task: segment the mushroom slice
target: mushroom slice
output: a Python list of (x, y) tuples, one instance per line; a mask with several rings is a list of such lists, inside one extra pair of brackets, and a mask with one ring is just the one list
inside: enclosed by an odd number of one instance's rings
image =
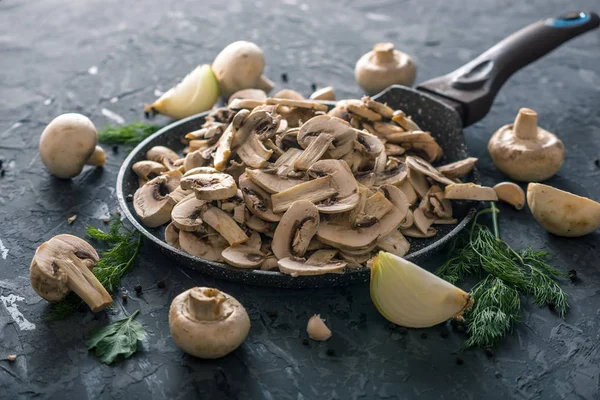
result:
[(235, 110), (245, 109), (250, 110), (265, 104), (265, 100), (248, 99), (244, 99), (236, 98), (229, 102), (228, 105), (229, 108)]
[(271, 196), (265, 191), (258, 186), (248, 177), (246, 172), (239, 177), (239, 184), (243, 195), (244, 201), (248, 209), (255, 215), (267, 221), (276, 222), (281, 219), (281, 215), (275, 214), (273, 211), (273, 205), (271, 201)]
[(248, 228), (254, 231), (266, 234), (270, 234), (275, 230), (276, 224), (262, 220), (262, 219), (254, 215), (250, 215), (252, 216), (247, 217), (245, 223)]
[(405, 160), (406, 163), (409, 168), (417, 170), (423, 174), (431, 178), (436, 181), (445, 185), (450, 185), (456, 183), (443, 175), (435, 168), (430, 164), (424, 160), (417, 157), (407, 156)]
[(170, 220), (170, 214), (172, 209), (177, 202), (169, 196), (169, 191), (167, 185), (169, 181), (169, 176), (165, 175), (160, 175), (136, 190), (133, 200), (134, 208), (141, 221), (145, 226), (153, 228), (162, 225)]
[(303, 100), (305, 99), (303, 95), (296, 91), (288, 89), (283, 89), (272, 95), (272, 98), (281, 99), (299, 100)]
[(30, 268), (30, 279), (32, 287), (37, 294), (49, 302), (57, 302), (62, 300), (71, 290), (87, 303), (93, 312), (101, 311), (112, 303), (112, 298), (92, 272), (92, 270), (99, 260), (99, 256), (94, 248), (82, 239), (71, 235), (63, 234), (54, 237), (38, 247), (32, 260)]
[(402, 190), (397, 187), (393, 185), (383, 185), (377, 190), (380, 192), (396, 207), (397, 207), (402, 214), (404, 219), (409, 210), (410, 204), (409, 200)]
[[(421, 132), (419, 133), (414, 133), (410, 136), (413, 137), (418, 134), (424, 134), (426, 139), (422, 141), (418, 140), (408, 141), (404, 141), (400, 143), (406, 150), (412, 150), (417, 153), (422, 154), (426, 157), (428, 162), (435, 162), (443, 156), (443, 151), (439, 145), (429, 134), (430, 133)], [(390, 137), (387, 139), (391, 141)]]
[(348, 263), (346, 267), (355, 268), (361, 268), (371, 257), (371, 251), (359, 254), (350, 254), (344, 251), (340, 251), (342, 258)]
[(260, 101), (264, 102), (267, 98), (267, 94), (263, 90), (250, 88), (248, 89), (243, 89), (238, 91), (234, 93), (229, 97), (228, 102), (229, 103), (236, 99), (251, 99)]
[(408, 168), (408, 179), (417, 195), (421, 198), (425, 196), (428, 191), (430, 186), (424, 176), (419, 170), (412, 168)]
[(409, 170), (407, 169), (405, 164), (400, 164), (397, 166), (377, 173), (376, 176), (375, 186), (389, 185), (399, 185), (405, 180), (409, 173)]
[(338, 248), (342, 246), (349, 248), (358, 248), (367, 246), (374, 242), (379, 235), (379, 222), (375, 221), (371, 226), (353, 228), (349, 220), (344, 215), (320, 220), (319, 228), (316, 234), (319, 240), (328, 245)]
[(421, 131), (421, 128), (413, 121), (411, 117), (407, 117), (405, 113), (400, 110), (395, 110), (391, 119), (407, 131)]
[(401, 229), (401, 233), (405, 236), (415, 238), (429, 238), (433, 237), (437, 234), (437, 230), (435, 228), (431, 227), (426, 231), (428, 232), (424, 234), (421, 230), (414, 226), (405, 229)]
[(234, 131), (233, 124), (230, 124), (221, 136), (217, 144), (216, 150), (213, 156), (214, 160), (213, 162), (214, 168), (219, 171), (223, 171), (227, 166), (231, 152), (232, 144), (234, 135)]
[(407, 199), (410, 205), (414, 205), (416, 202), (418, 198), (417, 194), (413, 186), (409, 180), (406, 180), (396, 186), (403, 192)]
[(192, 255), (211, 261), (218, 262), (222, 262), (223, 260), (221, 253), (228, 245), (227, 241), (218, 233), (212, 230), (193, 232), (180, 231), (179, 236), (179, 242), (181, 249)]
[(385, 146), (385, 153), (388, 155), (392, 156), (396, 156), (403, 155), (404, 154), (406, 150), (402, 147), (398, 145), (390, 143), (386, 143)]
[(438, 193), (434, 193), (430, 196), (429, 200), (433, 208), (433, 213), (441, 219), (448, 219), (452, 218), (453, 213), (452, 206), (451, 202), (445, 198), (443, 191)]
[(327, 116), (335, 117), (344, 120), (349, 121), (351, 117), (348, 112), (347, 107), (349, 104), (360, 105), (361, 101), (357, 99), (349, 99), (345, 100), (341, 100), (337, 102), (335, 107), (327, 112)]
[(274, 164), (274, 167), (277, 168), (277, 175), (285, 177), (287, 176), (289, 172), (294, 171), (293, 166), (297, 158), (302, 154), (302, 150), (295, 148), (289, 148), (285, 153), (280, 156)]
[(148, 160), (144, 160), (135, 163), (132, 167), (132, 169), (140, 179), (141, 185), (145, 184), (148, 181), (155, 178), (163, 172), (167, 171), (167, 167), (162, 164), (158, 162)]
[(228, 214), (216, 207), (206, 204), (200, 209), (200, 216), (203, 221), (222, 235), (230, 245), (240, 244), (248, 240), (248, 236), (245, 233)]
[[(382, 137), (388, 140), (388, 137), (394, 138), (399, 138), (403, 137), (408, 134), (404, 129), (395, 124), (387, 122), (378, 121), (373, 123), (372, 127), (378, 136)], [(397, 140), (393, 141), (396, 142)]]
[(335, 185), (334, 185), (332, 176), (327, 175), (313, 180), (308, 181), (278, 193), (271, 195), (271, 198), (273, 206), (273, 212), (278, 213), (283, 212), (290, 208), (295, 201), (302, 200), (308, 200), (315, 203), (329, 198), (339, 193)]
[(169, 197), (174, 200), (176, 204), (178, 203), (186, 197), (191, 194), (193, 194), (193, 190), (185, 190), (180, 187), (182, 186), (178, 186), (177, 188), (170, 193), (169, 192)]
[(214, 168), (206, 166), (199, 166), (201, 167), (196, 167), (192, 169), (186, 171), (183, 176), (185, 177), (187, 176), (199, 174), (216, 174), (220, 172)]
[(246, 222), (245, 214), (246, 208), (244, 204), (242, 204), (235, 207), (234, 206), (233, 215), (233, 219), (240, 224), (245, 224)]
[(164, 146), (155, 146), (148, 150), (146, 154), (146, 159), (160, 163), (170, 162), (171, 165), (173, 163), (180, 158), (178, 154), (169, 148)]
[(474, 157), (471, 157), (461, 160), (445, 165), (439, 167), (436, 169), (446, 177), (450, 179), (456, 179), (468, 175), (473, 169), (478, 159)]
[(333, 87), (329, 86), (317, 90), (310, 95), (310, 99), (312, 100), (331, 101), (335, 101), (335, 92)]
[(351, 210), (356, 206), (359, 200), (359, 195), (358, 184), (346, 162), (342, 160), (320, 160), (313, 164), (308, 171), (309, 175), (315, 177), (323, 177), (314, 180), (322, 179), (327, 176), (332, 178), (332, 186), (335, 190), (335, 196), (327, 201), (322, 203), (317, 203), (317, 207), (321, 213), (339, 213)]
[(179, 235), (180, 231), (173, 223), (169, 223), (165, 229), (165, 239), (166, 243), (177, 249), (181, 249), (179, 242)]
[(376, 174), (370, 171), (365, 171), (367, 172), (361, 172), (355, 173), (355, 177), (358, 183), (366, 187), (371, 187), (375, 184), (376, 178)]
[(446, 199), (461, 200), (469, 200), (492, 201), (497, 201), (498, 199), (497, 195), (493, 188), (478, 185), (471, 183), (467, 183), (463, 184), (454, 184), (446, 186), (444, 193)]
[(273, 153), (273, 151), (266, 149), (262, 143), (255, 134), (251, 134), (249, 138), (237, 149), (237, 154), (245, 165), (255, 168), (262, 168), (267, 162)]
[(307, 264), (314, 265), (322, 265), (327, 263), (330, 261), (338, 254), (339, 250), (335, 249), (321, 249), (316, 251), (311, 255), (307, 258)]
[(384, 145), (377, 136), (371, 134), (363, 131), (357, 131), (357, 137), (356, 141), (360, 146), (360, 151), (364, 154), (368, 155), (374, 159), (381, 154), (384, 149)]
[(399, 231), (395, 230), (389, 234), (385, 236), (380, 237), (377, 241), (377, 247), (382, 250), (389, 252), (402, 258), (410, 249), (410, 244), (406, 238)]
[(199, 174), (184, 176), (181, 180), (180, 184), (183, 190), (193, 190), (197, 198), (201, 200), (222, 200), (230, 198), (237, 194), (237, 186), (234, 179), (231, 175), (223, 173), (208, 174), (204, 173), (199, 173)]
[(206, 204), (206, 201), (197, 199), (194, 194), (190, 194), (174, 206), (171, 212), (172, 224), (180, 230), (185, 231), (197, 231), (201, 229), (203, 221), (200, 217), (201, 208)]
[(455, 218), (452, 218), (448, 219), (435, 219), (433, 223), (435, 225), (453, 225), (458, 223), (458, 220)]
[(348, 212), (348, 218), (353, 227), (357, 227), (357, 223), (360, 225), (365, 215), (363, 211), (366, 203), (369, 196), (369, 190), (366, 186), (359, 185), (359, 199), (356, 205), (353, 209)]
[(199, 167), (203, 167), (208, 161), (204, 156), (204, 148), (190, 152), (186, 156), (183, 165), (183, 167), (186, 172)]
[(265, 259), (265, 255), (255, 248), (244, 245), (237, 245), (235, 246), (230, 246), (223, 250), (221, 254), (223, 258), (229, 264), (241, 268), (255, 268), (260, 266)]
[(279, 260), (278, 263), (280, 272), (291, 275), (293, 278), (302, 275), (317, 275), (333, 273), (341, 274), (346, 266), (347, 264), (341, 261), (330, 261), (324, 264), (314, 265), (309, 264), (304, 258), (292, 257), (288, 257)]
[(261, 251), (262, 241), (260, 233), (256, 232), (252, 232), (249, 237), (248, 241), (244, 243), (247, 246)]
[(278, 260), (276, 257), (272, 256), (267, 256), (269, 257), (266, 257), (262, 264), (260, 266), (260, 270), (267, 270), (265, 271), (273, 270), (278, 268)]
[(381, 192), (377, 192), (371, 196), (367, 198), (364, 208), (364, 214), (375, 217), (379, 220), (392, 209), (393, 205)]
[(318, 230), (320, 219), (318, 211), (314, 204), (307, 200), (295, 201), (282, 217), (276, 229), (271, 246), (273, 252), (278, 259), (293, 256), (302, 257), (306, 252), (312, 238)]
[(428, 218), (420, 208), (416, 208), (413, 212), (414, 222), (414, 226), (418, 229), (424, 234), (427, 234), (428, 230), (433, 223), (434, 219)]
[(286, 99), (276, 98), (268, 98), (265, 103), (272, 105), (277, 104), (290, 107), (304, 108), (313, 110), (318, 111), (325, 112), (329, 111), (327, 105), (311, 101), (301, 100)]
[(287, 178), (274, 174), (268, 173), (258, 170), (246, 169), (246, 174), (252, 181), (254, 183), (267, 192), (271, 194), (281, 192), (304, 182), (303, 180)]
[(302, 153), (296, 160), (293, 165), (296, 170), (308, 170), (312, 165), (312, 164), (321, 159), (332, 143), (334, 139), (332, 135), (325, 133), (321, 133), (318, 137), (310, 142), (310, 143)]
[(394, 110), (385, 104), (372, 100), (370, 96), (365, 96), (360, 100), (365, 104), (367, 108), (379, 114), (385, 118), (392, 118)]
[(403, 221), (400, 225), (399, 228), (402, 229), (406, 229), (412, 227), (414, 223), (414, 218), (413, 211), (409, 209)]
[(328, 151), (331, 158), (337, 159), (341, 157), (352, 150), (354, 145), (354, 141), (357, 137), (357, 131), (353, 128), (344, 120), (326, 115), (322, 115), (312, 118), (302, 125), (298, 133), (297, 140), (300, 146), (305, 149), (309, 146), (310, 142), (314, 140), (323, 133), (327, 133), (334, 138)]

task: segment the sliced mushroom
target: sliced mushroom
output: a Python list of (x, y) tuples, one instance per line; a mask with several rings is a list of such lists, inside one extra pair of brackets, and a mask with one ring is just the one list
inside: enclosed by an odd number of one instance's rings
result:
[(265, 148), (263, 144), (256, 135), (251, 135), (237, 150), (237, 154), (245, 165), (255, 168), (262, 168), (267, 162), (273, 153), (273, 151)]
[(406, 163), (409, 168), (417, 170), (423, 174), (431, 178), (436, 181), (445, 185), (450, 185), (456, 183), (443, 175), (436, 169), (432, 165), (420, 158), (411, 156), (407, 156), (405, 160)]
[(304, 100), (304, 96), (298, 92), (293, 90), (287, 89), (283, 89), (272, 95), (273, 98), (278, 99), (302, 100)]
[(155, 146), (146, 152), (146, 159), (149, 160), (164, 164), (168, 167), (167, 164), (171, 164), (180, 158), (178, 154), (169, 148), (164, 146)]
[(353, 128), (344, 120), (326, 115), (323, 115), (312, 118), (301, 126), (297, 136), (297, 140), (300, 146), (305, 149), (309, 146), (310, 142), (323, 133), (330, 134), (333, 138), (332, 146), (328, 150), (328, 154), (333, 158), (340, 158), (352, 150), (354, 145), (353, 143), (357, 136), (357, 131)]
[(414, 222), (414, 218), (413, 211), (409, 209), (403, 221), (400, 225), (399, 228), (402, 229), (407, 229), (413, 226)]
[(329, 111), (327, 105), (311, 101), (301, 100), (286, 99), (276, 98), (270, 98), (266, 100), (266, 104), (274, 105), (277, 104), (290, 107), (304, 108), (313, 110), (318, 111), (325, 112)]
[(254, 183), (267, 192), (271, 194), (280, 192), (289, 189), (294, 186), (301, 184), (304, 181), (297, 179), (293, 179), (274, 174), (264, 172), (260, 170), (255, 170), (247, 169), (246, 174), (252, 181)]
[(217, 144), (216, 150), (213, 156), (214, 160), (213, 164), (215, 169), (219, 171), (223, 171), (227, 166), (229, 159), (231, 155), (232, 144), (234, 135), (234, 131), (233, 124), (230, 124), (221, 136)]
[(451, 218), (449, 219), (438, 219), (434, 220), (433, 224), (436, 225), (453, 225), (458, 223), (458, 220), (455, 218)]
[(393, 185), (384, 185), (379, 187), (378, 191), (382, 193), (394, 206), (398, 208), (401, 213), (402, 213), (404, 218), (408, 212), (409, 208), (411, 204), (409, 200), (402, 190), (397, 187)]
[(314, 204), (307, 200), (295, 201), (281, 218), (275, 232), (271, 246), (273, 252), (278, 259), (280, 259), (291, 256), (302, 257), (306, 252), (312, 238), (318, 230), (320, 220), (318, 211)]
[(250, 110), (265, 104), (265, 100), (249, 99), (244, 99), (236, 98), (228, 103), (228, 107), (232, 109), (237, 110), (243, 109)]
[(391, 119), (407, 131), (422, 131), (420, 127), (413, 121), (411, 117), (406, 116), (404, 112), (400, 110), (395, 110)]
[(348, 112), (356, 115), (369, 121), (380, 121), (382, 118), (382, 116), (376, 112), (375, 112), (362, 103), (358, 104), (348, 104), (347, 107)]
[(317, 234), (319, 240), (328, 245), (338, 248), (342, 246), (350, 248), (358, 248), (370, 245), (376, 240), (379, 235), (379, 222), (375, 221), (371, 226), (354, 227), (342, 213), (342, 217), (338, 216), (321, 220)]
[(231, 175), (223, 173), (216, 173), (212, 174), (208, 173), (198, 173), (200, 174), (188, 175), (183, 177), (180, 182), (182, 189), (187, 190), (193, 190), (197, 198), (201, 200), (222, 200), (230, 198), (237, 194), (237, 186), (234, 179)]
[(265, 259), (265, 255), (261, 251), (246, 245), (237, 245), (235, 246), (230, 246), (223, 250), (221, 254), (224, 260), (231, 265), (241, 268), (255, 268), (260, 266)]
[(317, 90), (311, 94), (309, 98), (313, 100), (335, 101), (335, 97), (336, 99), (334, 88), (330, 86), (329, 86)]
[(403, 155), (404, 154), (406, 150), (402, 147), (401, 146), (390, 143), (386, 143), (385, 146), (385, 153), (388, 155), (392, 156), (396, 156)]
[(248, 240), (248, 237), (245, 233), (228, 214), (216, 207), (206, 204), (201, 209), (200, 216), (203, 221), (222, 235), (230, 245), (240, 244)]
[(400, 257), (402, 257), (409, 251), (410, 247), (410, 243), (406, 239), (399, 231), (396, 230), (385, 236), (380, 237), (377, 241), (377, 247), (383, 250), (391, 253)]
[(186, 155), (183, 166), (186, 172), (193, 169), (204, 166), (208, 161), (204, 156), (204, 148), (191, 152)]
[[(373, 122), (372, 127), (378, 136), (388, 139), (388, 137), (395, 138), (399, 138), (404, 137), (407, 133), (404, 129), (397, 125), (389, 122), (377, 121), (378, 122)], [(399, 141), (400, 140), (394, 140)]]
[(328, 149), (332, 143), (334, 139), (332, 135), (325, 133), (321, 133), (316, 139), (312, 140), (302, 153), (296, 160), (293, 165), (296, 170), (308, 170), (316, 161), (320, 160), (323, 155)]
[(327, 263), (333, 259), (337, 255), (339, 251), (336, 249), (321, 249), (316, 251), (311, 255), (307, 259), (307, 263), (313, 265), (322, 265)]
[(140, 179), (140, 186), (144, 184), (148, 181), (155, 178), (163, 172), (167, 171), (167, 168), (163, 164), (153, 161), (147, 160), (136, 162), (132, 167), (132, 169)]
[(375, 158), (384, 151), (384, 146), (380, 139), (376, 136), (366, 132), (362, 131), (358, 131), (356, 141), (360, 146), (360, 151), (364, 154), (369, 156), (374, 159)]
[(364, 214), (374, 217), (379, 220), (392, 209), (393, 205), (381, 192), (377, 192), (371, 196), (367, 198), (364, 208)]
[(336, 186), (334, 186), (333, 179), (331, 176), (327, 175), (326, 176), (308, 181), (278, 193), (271, 195), (273, 210), (276, 213), (285, 212), (295, 201), (302, 200), (308, 200), (314, 203), (330, 198), (338, 193)]
[(414, 225), (415, 227), (420, 230), (423, 234), (427, 234), (428, 230), (433, 223), (434, 219), (427, 217), (420, 208), (413, 209)]
[(371, 257), (370, 251), (364, 253), (356, 254), (350, 254), (344, 251), (340, 251), (342, 258), (348, 263), (346, 267), (355, 268), (361, 268), (364, 263), (368, 261)]
[(245, 242), (245, 245), (252, 248), (259, 250), (261, 250), (262, 245), (262, 241), (260, 233), (256, 232), (252, 232), (249, 237), (248, 241)]
[(419, 170), (412, 168), (408, 168), (408, 179), (417, 195), (422, 198), (428, 191), (430, 186), (424, 176)]
[(167, 186), (171, 177), (167, 175), (160, 175), (136, 190), (133, 200), (134, 208), (141, 221), (145, 226), (153, 228), (162, 225), (170, 220), (170, 214), (172, 209), (176, 203), (169, 195), (169, 190)]
[(429, 238), (433, 237), (437, 234), (437, 230), (434, 228), (430, 227), (427, 231), (428, 232), (424, 233), (419, 229), (415, 226), (411, 226), (411, 227), (405, 229), (401, 229), (401, 233), (405, 236), (415, 238)]
[(206, 201), (197, 199), (195, 194), (189, 195), (174, 206), (171, 212), (172, 224), (180, 230), (187, 231), (197, 231), (202, 229), (203, 220), (200, 217), (201, 208), (206, 204)]
[(355, 207), (359, 200), (358, 189), (358, 184), (347, 164), (342, 160), (320, 160), (312, 165), (308, 172), (311, 177), (324, 177), (315, 179), (316, 180), (328, 177), (332, 177), (331, 185), (335, 190), (335, 196), (322, 203), (316, 203), (317, 207), (321, 213), (339, 213), (348, 211)]
[(274, 166), (277, 170), (277, 175), (282, 176), (286, 178), (289, 172), (293, 171), (293, 166), (297, 158), (302, 154), (302, 150), (295, 148), (290, 148), (283, 154), (282, 154), (274, 164)]
[(452, 204), (449, 200), (445, 198), (443, 191), (438, 193), (434, 193), (430, 198), (430, 202), (433, 207), (433, 213), (440, 219), (451, 219), (453, 214)]
[(265, 221), (255, 215), (250, 215), (245, 218), (245, 223), (248, 228), (261, 233), (267, 234), (271, 234), (274, 232), (276, 225), (275, 223)]
[(211, 229), (202, 231), (193, 232), (179, 231), (179, 242), (181, 249), (192, 255), (211, 261), (218, 262), (224, 261), (221, 254), (224, 249), (228, 247), (228, 243), (223, 236)]
[(498, 199), (497, 195), (493, 188), (478, 185), (471, 183), (467, 183), (463, 184), (454, 184), (446, 186), (444, 193), (446, 199), (463, 200), (497, 201)]
[(199, 166), (201, 167), (196, 167), (192, 169), (186, 171), (183, 176), (186, 177), (191, 175), (202, 174), (216, 174), (220, 172), (214, 168), (206, 166)]
[(266, 257), (262, 264), (260, 266), (260, 270), (264, 270), (268, 271), (271, 270), (278, 269), (278, 260), (276, 257), (272, 256), (267, 256), (269, 257)]
[(399, 164), (398, 166), (385, 170), (376, 174), (376, 179), (375, 186), (389, 185), (399, 185), (408, 177), (409, 171), (405, 164)]
[(331, 261), (325, 264), (313, 265), (309, 264), (306, 259), (294, 257), (287, 257), (289, 258), (280, 259), (278, 262), (280, 272), (296, 277), (302, 275), (317, 275), (333, 273), (341, 274), (346, 266), (346, 263), (341, 261)]
[(478, 159), (474, 157), (471, 157), (461, 160), (448, 164), (438, 167), (437, 170), (445, 176), (450, 179), (456, 179), (468, 175), (473, 169)]
[(264, 91), (259, 89), (250, 88), (248, 89), (243, 89), (238, 91), (234, 93), (229, 97), (228, 101), (229, 105), (233, 100), (238, 99), (251, 99), (263, 102), (267, 99), (267, 95)]
[(174, 200), (176, 204), (178, 203), (186, 197), (191, 194), (193, 194), (193, 190), (185, 190), (180, 187), (182, 186), (178, 186), (177, 188), (170, 193), (169, 192), (169, 197), (173, 200)]
[(273, 210), (273, 206), (270, 194), (265, 191), (258, 186), (250, 179), (246, 173), (241, 175), (239, 179), (240, 188), (242, 192), (244, 201), (248, 209), (255, 215), (267, 221), (276, 222), (281, 219), (281, 215), (275, 214)]
[(179, 235), (180, 231), (173, 223), (169, 223), (165, 229), (165, 240), (168, 244), (177, 249), (181, 249), (179, 242)]
[(414, 205), (416, 202), (418, 198), (417, 194), (412, 184), (409, 180), (405, 180), (397, 186), (403, 192), (407, 199), (408, 200), (409, 204)]
[(385, 104), (373, 100), (368, 96), (364, 96), (361, 100), (366, 106), (366, 107), (379, 114), (385, 118), (392, 118), (394, 110)]

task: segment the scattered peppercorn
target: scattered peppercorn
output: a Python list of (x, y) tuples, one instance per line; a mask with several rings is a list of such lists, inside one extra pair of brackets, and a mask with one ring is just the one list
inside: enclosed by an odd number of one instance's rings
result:
[(7, 356), (7, 360), (12, 362), (16, 360), (17, 357), (16, 354), (11, 354)]
[(577, 279), (577, 271), (573, 269), (568, 271), (569, 277), (569, 279), (572, 281), (570, 282), (575, 282)]
[(0, 176), (3, 177), (5, 176), (5, 170), (3, 169), (1, 170), (0, 171)]
[(427, 338), (427, 334), (426, 332), (422, 332), (420, 336), (421, 336), (422, 339), (426, 339)]
[(123, 294), (122, 296), (122, 300), (123, 302), (127, 302), (128, 298), (127, 294)]
[(495, 372), (495, 377), (497, 378), (501, 378), (502, 376), (502, 374), (498, 371)]
[(117, 154), (119, 151), (119, 147), (117, 145), (113, 145), (112, 148), (113, 153)]
[(134, 286), (134, 289), (138, 295), (139, 294), (142, 292), (142, 286), (139, 284), (138, 284)]
[(150, 113), (146, 111), (144, 111), (144, 115), (146, 119), (149, 119), (150, 117)]
[(456, 364), (458, 365), (462, 365), (464, 362), (463, 358), (459, 357), (457, 357), (456, 360)]
[(157, 286), (158, 288), (162, 289), (166, 287), (166, 283), (165, 280), (160, 280), (159, 282), (158, 280)]
[(486, 347), (485, 349), (485, 353), (488, 358), (494, 357), (495, 354), (492, 348), (493, 347)]
[(282, 73), (281, 75), (281, 79), (283, 83), (287, 83), (288, 81), (288, 75), (286, 73)]
[(596, 159), (595, 161), (595, 165), (598, 167), (600, 167), (600, 159)]
[(0, 159), (0, 170), (3, 166), (3, 161), (4, 160)]
[(547, 304), (549, 309), (552, 311), (554, 311), (556, 307), (555, 303), (554, 302), (550, 302)]
[(133, 196), (132, 194), (128, 194), (126, 197), (126, 201), (128, 202), (132, 202), (133, 200)]
[(309, 340), (307, 338), (303, 338), (305, 339), (302, 339), (302, 343), (304, 346), (308, 346), (309, 344)]
[(278, 312), (274, 311), (266, 311), (267, 316), (272, 320), (275, 320), (278, 316)]
[(449, 335), (448, 331), (444, 331), (446, 330), (440, 332), (440, 336), (443, 338), (448, 338), (449, 336)]
[(329, 356), (335, 356), (335, 354), (336, 354), (334, 349), (330, 348), (328, 350), (327, 348), (326, 354)]
[(312, 83), (311, 86), (312, 91), (315, 92), (317, 89), (317, 85), (314, 83)]
[(456, 331), (459, 333), (464, 333), (465, 331), (465, 327), (463, 325), (459, 325), (456, 327)]

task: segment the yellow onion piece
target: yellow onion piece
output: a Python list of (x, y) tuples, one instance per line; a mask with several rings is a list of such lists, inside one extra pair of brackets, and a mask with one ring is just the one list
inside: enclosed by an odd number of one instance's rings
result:
[(407, 327), (416, 328), (430, 327), (444, 322), (451, 318), (462, 315), (464, 311), (473, 305), (473, 301), (470, 295), (457, 287), (412, 263), (402, 258), (386, 252), (381, 251), (370, 263), (371, 271), (370, 292), (373, 303), (381, 314), (388, 320), (396, 324)]
[(211, 109), (218, 100), (220, 92), (218, 82), (214, 73), (210, 65), (206, 65), (199, 66), (191, 72), (178, 84), (166, 92), (151, 105), (144, 105), (145, 112), (159, 113), (175, 119), (182, 119)]

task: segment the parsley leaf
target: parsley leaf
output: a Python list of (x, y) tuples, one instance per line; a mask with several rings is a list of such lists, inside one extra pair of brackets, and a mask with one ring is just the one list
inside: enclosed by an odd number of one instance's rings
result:
[(93, 330), (87, 340), (88, 350), (94, 350), (94, 354), (100, 358), (102, 362), (109, 364), (113, 363), (120, 354), (124, 358), (128, 358), (137, 351), (137, 342), (145, 337), (146, 333), (142, 325), (134, 319), (140, 311), (137, 310), (127, 318), (112, 323), (104, 327)]

